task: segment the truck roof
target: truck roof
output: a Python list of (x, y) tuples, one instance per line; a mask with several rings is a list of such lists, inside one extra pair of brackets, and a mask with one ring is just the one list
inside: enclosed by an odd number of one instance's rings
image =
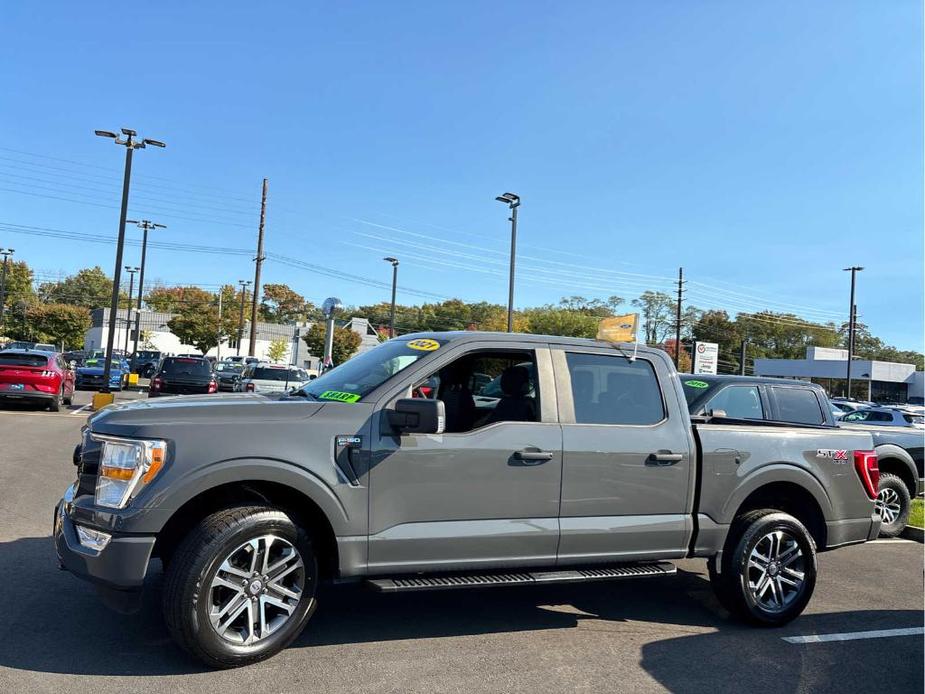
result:
[[(634, 343), (616, 343), (603, 340), (524, 333), (488, 332), (478, 331), (447, 331), (443, 332), (423, 332), (404, 334), (396, 338), (401, 340), (432, 339), (450, 342), (489, 341), (507, 342), (512, 341), (535, 343), (545, 343), (552, 342), (558, 344), (581, 346), (586, 347), (590, 346), (610, 348), (617, 347), (623, 350), (632, 352), (634, 348)], [(639, 353), (659, 353), (663, 350), (639, 343), (636, 348)]]

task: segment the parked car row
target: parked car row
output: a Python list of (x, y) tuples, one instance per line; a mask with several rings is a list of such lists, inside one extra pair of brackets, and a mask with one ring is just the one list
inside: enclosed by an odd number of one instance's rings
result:
[(205, 357), (195, 356), (162, 357), (152, 374), (149, 386), (149, 397), (159, 397), (165, 395), (206, 394), (222, 391), (231, 392), (283, 393), (312, 379), (317, 374), (296, 366), (261, 362), (250, 356), (219, 362), (214, 365)]

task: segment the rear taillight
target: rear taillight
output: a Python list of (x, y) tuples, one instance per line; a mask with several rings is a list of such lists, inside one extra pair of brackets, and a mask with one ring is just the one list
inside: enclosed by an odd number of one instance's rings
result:
[(208, 393), (215, 393), (217, 390), (217, 383), (213, 380), (209, 382), (208, 389)]
[(876, 499), (878, 493), (879, 481), (880, 476), (878, 462), (878, 457), (876, 451), (854, 451), (854, 463), (855, 469), (868, 496), (872, 499)]
[(253, 383), (249, 383), (245, 384), (245, 391), (249, 392), (253, 392), (255, 389), (255, 387)]
[(40, 373), (42, 377), (53, 377), (56, 373), (52, 370), (44, 370)]
[(151, 381), (150, 386), (151, 390), (159, 390), (162, 384), (161, 379), (157, 377), (156, 377)]

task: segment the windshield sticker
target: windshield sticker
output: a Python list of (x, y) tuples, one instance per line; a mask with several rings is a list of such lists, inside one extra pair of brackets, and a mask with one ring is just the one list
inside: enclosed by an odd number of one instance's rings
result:
[(703, 381), (699, 380), (690, 380), (683, 382), (686, 386), (699, 389), (704, 389), (709, 388), (709, 384)]
[(408, 342), (407, 345), (409, 348), (421, 351), (433, 351), (439, 349), (440, 345), (436, 340), (430, 339), (416, 339)]
[(332, 390), (322, 392), (318, 397), (319, 399), (326, 400), (330, 400), (348, 403), (355, 403), (359, 401), (362, 396), (359, 394)]

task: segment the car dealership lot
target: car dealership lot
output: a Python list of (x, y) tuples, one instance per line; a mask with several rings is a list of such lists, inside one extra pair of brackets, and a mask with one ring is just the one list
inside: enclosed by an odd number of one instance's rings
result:
[[(0, 410), (0, 580), (7, 590), (0, 636), (0, 691), (80, 691), (119, 692), (161, 687), (185, 691), (228, 691), (241, 688), (284, 692), (437, 691), (711, 691), (729, 689), (771, 692), (818, 691), (922, 691), (922, 545), (905, 541), (882, 541), (821, 555), (819, 585), (805, 615), (781, 630), (753, 629), (729, 620), (713, 598), (702, 561), (682, 561), (677, 577), (614, 583), (381, 595), (350, 586), (324, 591), (316, 616), (293, 646), (268, 662), (235, 671), (210, 672), (175, 648), (159, 618), (160, 573), (151, 574), (145, 609), (134, 617), (115, 614), (102, 607), (91, 586), (57, 570), (50, 538), (52, 507), (75, 474), (70, 458), (91, 394), (80, 392), (73, 407), (56, 414), (18, 406)], [(784, 638), (849, 634), (832, 641), (791, 643)], [(882, 638), (856, 638), (859, 632), (886, 632)], [(888, 635), (902, 629), (919, 631), (913, 635)], [(123, 392), (118, 401), (144, 396)]]

